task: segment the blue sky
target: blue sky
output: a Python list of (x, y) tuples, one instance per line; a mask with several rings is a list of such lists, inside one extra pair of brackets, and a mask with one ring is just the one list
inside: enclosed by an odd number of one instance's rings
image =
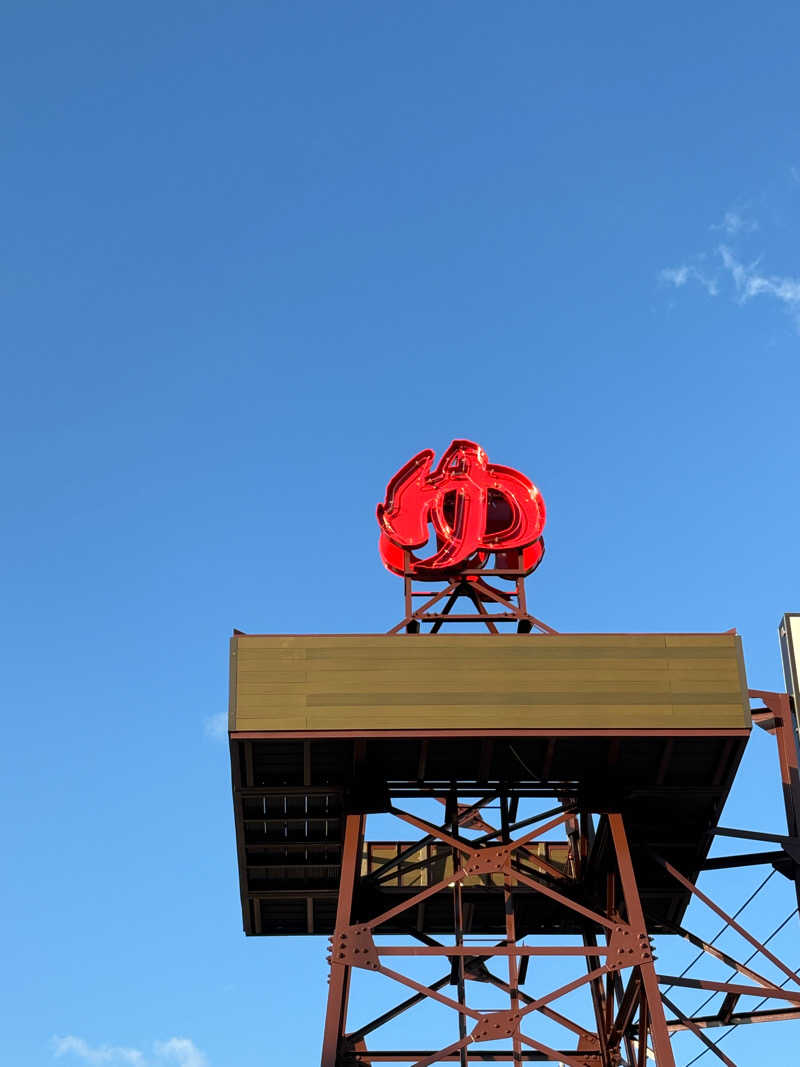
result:
[[(3, 396), (4, 726), (2, 823), (10, 865), (0, 885), (7, 963), (0, 976), (3, 1062), (34, 1067), (90, 1063), (196, 1067), (316, 1061), (325, 996), (324, 942), (245, 940), (240, 931), (226, 748), (213, 729), (225, 707), (229, 632), (385, 631), (401, 617), (400, 587), (378, 564), (374, 508), (388, 477), (420, 447), (442, 450), (454, 436), (480, 440), (492, 460), (522, 468), (548, 502), (547, 556), (528, 593), (532, 610), (561, 631), (741, 630), (751, 684), (778, 689), (777, 619), (797, 607), (797, 414), (800, 344), (798, 7), (794, 4), (617, 5), (142, 2), (132, 7), (78, 1), (70, 4), (5, 3), (1, 24)], [(753, 827), (780, 829), (769, 745), (754, 748), (735, 811)], [(777, 1059), (797, 1043), (792, 1024), (756, 1035)], [(752, 1050), (755, 1035), (735, 1034), (728, 1047)], [(754, 933), (766, 934), (772, 912), (753, 918)]]

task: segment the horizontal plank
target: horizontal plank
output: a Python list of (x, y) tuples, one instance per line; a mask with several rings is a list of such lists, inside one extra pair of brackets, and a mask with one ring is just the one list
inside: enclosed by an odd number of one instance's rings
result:
[[(668, 703), (679, 706), (691, 706), (699, 701), (706, 705), (737, 705), (739, 701), (737, 692), (691, 693), (679, 693), (659, 691), (589, 691), (577, 693), (573, 690), (512, 692), (502, 691), (479, 692), (466, 688), (445, 693), (448, 704), (488, 707), (525, 706), (534, 714), (539, 705), (562, 705), (560, 704), (591, 706), (598, 704), (618, 706), (657, 704)], [(306, 695), (307, 707), (368, 707), (380, 704), (387, 706), (438, 706), (439, 701), (431, 702), (429, 693), (374, 691), (346, 693), (310, 693)]]
[[(524, 660), (543, 658), (577, 657), (591, 655), (601, 658), (617, 652), (626, 655), (634, 653), (665, 658), (672, 652), (664, 642), (644, 645), (637, 642), (580, 643), (564, 642), (555, 643), (550, 639), (541, 644), (537, 637), (517, 637), (514, 645), (506, 643), (499, 637), (487, 638), (497, 643), (489, 646), (484, 643), (471, 642), (459, 645), (440, 643), (437, 634), (437, 640), (404, 640), (395, 636), (378, 645), (342, 646), (335, 644), (321, 648), (307, 650), (307, 659), (312, 663), (352, 656), (362, 656), (365, 660), (377, 656), (407, 660), (424, 659), (431, 660), (485, 656), (494, 660), (517, 658)], [(696, 646), (698, 651), (725, 654), (719, 646)]]
[(260, 657), (284, 661), (305, 661), (309, 655), (307, 649), (301, 644), (291, 645), (279, 644), (271, 642), (266, 643), (258, 639), (243, 638), (236, 638), (232, 643), (232, 651), (237, 654), (252, 652), (257, 652)]
[(236, 717), (235, 728), (229, 725), (229, 729), (242, 730), (267, 730), (271, 729), (284, 730), (299, 730), (303, 731), (308, 729), (308, 717), (305, 713), (294, 710), (289, 714), (273, 708), (265, 708), (249, 715), (240, 713)]
[[(485, 709), (460, 706), (441, 706), (433, 716), (429, 710), (410, 709), (399, 715), (396, 707), (372, 707), (367, 718), (346, 711), (333, 716), (321, 712), (309, 713), (306, 728), (310, 730), (340, 729), (362, 730), (366, 727), (373, 729), (451, 729), (455, 732), (473, 729), (489, 728), (493, 725), (505, 728), (520, 728), (633, 729), (638, 728), (657, 729), (698, 728), (698, 717), (686, 709), (676, 709), (671, 705), (632, 706), (623, 713), (617, 706), (601, 705), (587, 711), (586, 706), (540, 706), (532, 716), (530, 708), (512, 707), (504, 710), (502, 719), (487, 719)], [(705, 711), (702, 718), (702, 728), (723, 728), (731, 724), (730, 709), (716, 707)], [(275, 723), (274, 729), (289, 728)], [(255, 728), (242, 725), (242, 729)]]
[(726, 662), (732, 653), (718, 646), (677, 648), (628, 646), (624, 645), (566, 647), (553, 645), (545, 649), (489, 649), (485, 647), (434, 650), (424, 653), (388, 647), (369, 650), (359, 649), (348, 651), (337, 649), (320, 656), (310, 654), (306, 662), (313, 669), (337, 670), (339, 664), (367, 669), (376, 663), (393, 662), (420, 664), (456, 664), (464, 661), (522, 665), (548, 662), (559, 663), (567, 661), (577, 664), (585, 661), (602, 663), (610, 660), (623, 662), (650, 661), (657, 664), (676, 660), (684, 662), (713, 660)]
[(466, 667), (459, 671), (436, 672), (389, 671), (357, 672), (300, 676), (291, 681), (277, 681), (267, 672), (240, 672), (238, 682), (239, 692), (284, 694), (333, 692), (406, 691), (437, 693), (468, 687), (484, 691), (502, 690), (525, 692), (534, 684), (538, 691), (591, 691), (595, 689), (630, 691), (659, 691), (702, 692), (720, 690), (741, 693), (737, 669), (696, 672), (683, 670), (639, 671), (571, 671), (568, 675), (563, 671), (499, 671), (470, 670)]
[(299, 691), (295, 695), (289, 694), (257, 693), (250, 698), (247, 688), (239, 687), (237, 699), (237, 717), (246, 712), (249, 701), (258, 707), (269, 708), (301, 709), (307, 707), (308, 695)]
[(666, 634), (662, 635), (668, 647), (682, 647), (713, 644), (732, 649), (736, 649), (740, 641), (739, 635), (732, 633), (723, 633), (721, 634)]
[(247, 673), (258, 670), (285, 676), (336, 674), (342, 671), (408, 670), (436, 672), (469, 669), (498, 670), (587, 670), (603, 669), (614, 670), (661, 670), (678, 668), (698, 671), (734, 668), (736, 661), (733, 655), (717, 649), (699, 656), (673, 651), (658, 654), (653, 650), (635, 650), (617, 649), (613, 656), (610, 649), (602, 653), (567, 655), (564, 650), (549, 656), (495, 655), (484, 649), (478, 654), (465, 649), (458, 655), (451, 653), (446, 656), (408, 657), (395, 654), (343, 655), (318, 661), (279, 661), (249, 649), (240, 652), (237, 660), (239, 672)]
[[(364, 694), (380, 692), (432, 695), (457, 691), (499, 692), (524, 695), (533, 691), (540, 693), (568, 692), (577, 694), (586, 692), (629, 693), (649, 692), (697, 694), (713, 692), (725, 692), (739, 696), (738, 678), (732, 673), (711, 678), (674, 677), (668, 673), (641, 678), (632, 678), (614, 673), (604, 677), (588, 672), (580, 676), (572, 675), (566, 680), (563, 674), (544, 677), (539, 673), (513, 676), (463, 671), (456, 675), (428, 678), (413, 675), (394, 678), (383, 675), (345, 676), (341, 685), (332, 686), (330, 678), (317, 677), (304, 684), (304, 691), (310, 696), (338, 693), (357, 693)], [(253, 683), (242, 683), (241, 692), (246, 687), (248, 692), (272, 690), (267, 682)], [(295, 692), (298, 687), (281, 686), (281, 691)]]
[(275, 683), (295, 684), (313, 676), (315, 672), (308, 670), (304, 664), (292, 669), (286, 669), (285, 665), (279, 669), (263, 663), (259, 658), (240, 658), (237, 669), (238, 678), (243, 679), (264, 677)]

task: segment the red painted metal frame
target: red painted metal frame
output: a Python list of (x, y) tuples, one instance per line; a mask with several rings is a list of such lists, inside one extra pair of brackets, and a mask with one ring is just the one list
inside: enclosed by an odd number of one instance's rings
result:
[[(404, 553), (401, 573), (404, 580), (405, 615), (389, 632), (393, 634), (422, 632), (423, 625), (430, 625), (430, 633), (436, 633), (446, 624), (482, 624), (490, 633), (497, 634), (503, 626), (514, 626), (519, 633), (536, 632), (554, 634), (558, 631), (528, 612), (524, 577), (531, 572), (526, 567), (524, 554), (522, 550), (503, 553), (513, 565), (502, 568), (469, 567), (449, 576), (443, 576), (444, 587), (432, 592), (429, 579), (420, 587), (410, 551)], [(472, 610), (454, 612), (456, 604), (466, 599)], [(499, 578), (510, 583), (509, 587), (498, 588), (496, 582), (489, 582), (490, 578)], [(421, 605), (415, 607), (414, 598), (425, 598)]]
[[(463, 840), (446, 826), (438, 827), (396, 808), (393, 814), (452, 848), (460, 856), (459, 867), (443, 879), (418, 891), (412, 898), (359, 925), (339, 924), (332, 939), (331, 984), (322, 1066), (329, 1067), (394, 1060), (414, 1060), (414, 1067), (422, 1067), (458, 1056), (463, 1064), (509, 1059), (522, 1063), (523, 1048), (537, 1052), (537, 1058), (579, 1067), (619, 1063), (618, 1048), (623, 1039), (632, 1047), (628, 1030), (638, 1010), (640, 1019), (637, 1031), (639, 1042), (651, 1041), (660, 1065), (674, 1067), (667, 1024), (659, 994), (650, 941), (638, 892), (622, 816), (615, 812), (608, 815), (618, 866), (618, 880), (625, 915), (616, 906), (602, 913), (571, 897), (563, 876), (524, 846), (576, 818), (570, 809), (516, 839), (510, 836), (505, 798), (498, 845)], [(605, 944), (523, 946), (518, 944), (510, 898), (514, 885), (527, 887), (582, 915), (593, 927), (603, 930)], [(428, 998), (458, 1013), (460, 1037), (442, 1049), (423, 1053), (412, 1050), (366, 1051), (363, 1037), (421, 1000)], [(505, 939), (492, 946), (464, 945), (457, 901), (462, 882), (477, 875), (503, 875), (507, 922)], [(342, 1024), (343, 987), (351, 967), (359, 967), (391, 979), (413, 991), (415, 996), (349, 1036)], [(415, 913), (419, 905), (434, 894), (452, 891), (456, 905), (455, 944), (443, 945), (426, 936), (424, 946), (376, 944), (373, 935), (383, 924), (405, 912)], [(535, 999), (519, 989), (520, 961), (537, 956), (579, 957), (591, 963), (586, 973)], [(389, 958), (444, 956), (458, 968), (458, 999), (439, 992), (445, 980), (426, 986), (384, 962)], [(598, 1032), (594, 1034), (551, 1007), (559, 998), (582, 987), (595, 987), (608, 975), (608, 998), (598, 997)], [(471, 1008), (465, 1000), (464, 962), (484, 964), (483, 977), (508, 992), (509, 1010), (486, 1012)], [(558, 1051), (523, 1029), (539, 1011), (578, 1037), (578, 1048)], [(631, 972), (626, 989), (635, 988), (624, 1010), (630, 1017), (620, 1024), (613, 1011), (614, 980), (623, 970)], [(507, 960), (508, 981), (494, 977), (484, 965), (500, 957)], [(473, 1049), (474, 1045), (500, 1038), (510, 1039), (511, 1048), (502, 1052)], [(342, 900), (351, 901), (355, 886), (342, 886)], [(553, 874), (560, 876), (562, 889), (555, 889), (546, 879)], [(348, 841), (355, 840), (356, 831), (347, 826)], [(529, 863), (540, 869), (536, 876), (531, 876)], [(621, 989), (620, 1001), (626, 1001), (626, 990)]]
[[(581, 869), (594, 835), (594, 817), (569, 805), (530, 830), (530, 819), (512, 825), (513, 789), (485, 794), (476, 802), (473, 786), (471, 803), (454, 788), (446, 798), (446, 820), (439, 826), (393, 805), (390, 813), (426, 836), (382, 864), (378, 874), (399, 865), (404, 855), (433, 840), (452, 850), (453, 871), (375, 917), (353, 924), (351, 908), (362, 872), (363, 816), (348, 815), (336, 929), (332, 939), (330, 989), (321, 1067), (357, 1067), (362, 1064), (393, 1062), (425, 1067), (442, 1061), (459, 1063), (548, 1061), (572, 1067), (638, 1067), (652, 1061), (659, 1067), (676, 1067), (670, 1037), (687, 1030), (720, 1062), (736, 1067), (733, 1060), (705, 1035), (709, 1027), (800, 1019), (800, 977), (672, 864), (652, 854), (671, 879), (717, 915), (787, 979), (780, 985), (679, 925), (673, 931), (743, 977), (747, 982), (658, 974), (622, 814), (616, 811), (603, 812), (616, 860), (602, 900), (578, 899)], [(522, 886), (581, 916), (586, 926), (582, 945), (520, 945), (512, 897)], [(432, 1002), (454, 1014), (458, 1037), (441, 1049), (368, 1049), (366, 1042), (385, 1025), (422, 1002)], [(470, 878), (502, 878), (507, 936), (493, 945), (466, 944), (461, 891)], [(365, 1025), (348, 1032), (347, 997), (353, 967), (392, 980), (412, 994)], [(583, 959), (585, 973), (534, 998), (521, 988), (530, 958)], [(769, 722), (756, 710), (756, 721), (778, 735), (782, 774), (790, 787), (797, 764), (792, 721), (779, 694), (751, 693), (773, 708)], [(421, 905), (437, 894), (453, 895), (454, 943), (443, 944), (417, 928)], [(727, 998), (717, 1015), (695, 1016), (681, 1009), (668, 994), (673, 987), (724, 992)], [(527, 846), (558, 830), (566, 833), (570, 858), (566, 869), (555, 868)], [(402, 971), (403, 958), (441, 958), (449, 964), (449, 972), (427, 986)], [(488, 982), (508, 995), (507, 1009), (486, 1011), (471, 1007), (467, 992), (475, 981)], [(595, 1024), (592, 1030), (558, 1009), (559, 998), (583, 989), (590, 997)], [(576, 1047), (556, 1049), (530, 1031), (539, 1016), (561, 1026)], [(407, 934), (421, 944), (385, 944), (377, 942), (382, 924), (408, 914)], [(772, 839), (783, 844), (791, 861), (795, 835), (769, 835), (719, 828), (720, 835)], [(744, 995), (777, 1002), (761, 1010), (735, 1012), (736, 1002)], [(484, 808), (499, 798), (500, 826), (492, 829)], [(790, 831), (796, 814), (791, 787), (785, 791)], [(490, 970), (492, 962), (505, 962), (506, 979)], [(464, 838), (462, 829), (485, 830), (479, 838)], [(502, 1050), (486, 1047), (489, 1040), (509, 1042)], [(454, 984), (455, 996), (441, 991)]]

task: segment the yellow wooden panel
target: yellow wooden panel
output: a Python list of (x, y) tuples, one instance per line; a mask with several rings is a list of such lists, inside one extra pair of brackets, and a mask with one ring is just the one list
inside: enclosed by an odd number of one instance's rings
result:
[(750, 724), (740, 640), (736, 635), (468, 635), (406, 636), (373, 635), (237, 636), (232, 640), (230, 728), (254, 730), (304, 729), (329, 730), (446, 728), (451, 729), (533, 728), (607, 729), (740, 728)]
[(303, 709), (307, 706), (307, 697), (301, 692), (294, 694), (252, 694), (245, 688), (240, 688), (238, 696), (239, 716), (247, 714), (248, 704), (248, 698), (260, 708), (283, 708), (292, 710)]

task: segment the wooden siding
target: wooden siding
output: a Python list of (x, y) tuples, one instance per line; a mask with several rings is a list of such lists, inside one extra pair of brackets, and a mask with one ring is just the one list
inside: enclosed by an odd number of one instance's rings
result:
[(303, 731), (448, 729), (454, 731), (494, 729), (607, 730), (740, 729), (751, 726), (740, 638), (734, 635), (439, 635), (434, 636), (342, 635), (307, 636), (237, 635), (231, 641), (231, 696), (229, 726), (232, 731)]

